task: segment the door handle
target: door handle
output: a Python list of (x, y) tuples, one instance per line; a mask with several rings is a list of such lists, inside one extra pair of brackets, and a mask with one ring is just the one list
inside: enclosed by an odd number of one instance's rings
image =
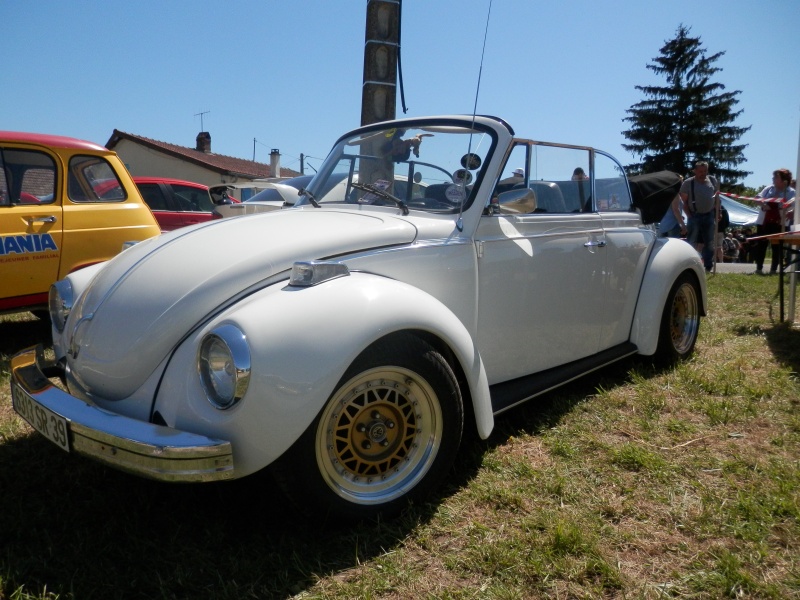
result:
[(36, 222), (49, 223), (55, 223), (57, 220), (55, 216), (49, 215), (51, 216), (33, 217), (28, 217), (24, 219), (29, 223), (27, 224), (32, 224)]
[(606, 245), (606, 241), (604, 240), (598, 240), (596, 241), (589, 241), (585, 243), (584, 242), (584, 247), (605, 247)]

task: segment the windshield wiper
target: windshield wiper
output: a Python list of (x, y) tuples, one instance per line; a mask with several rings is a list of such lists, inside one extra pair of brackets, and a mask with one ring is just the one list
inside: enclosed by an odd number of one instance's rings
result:
[(298, 196), (306, 196), (311, 204), (316, 208), (320, 208), (320, 206), (313, 194), (306, 189), (302, 188), (298, 190)]
[(363, 184), (352, 181), (351, 186), (354, 188), (371, 193), (379, 197), (393, 202), (401, 209), (404, 216), (409, 214), (409, 209), (403, 200), (379, 188), (372, 184)]

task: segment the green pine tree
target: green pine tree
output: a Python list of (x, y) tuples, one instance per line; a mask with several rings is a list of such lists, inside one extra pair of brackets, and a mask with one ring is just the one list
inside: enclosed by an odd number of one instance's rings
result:
[(631, 123), (631, 128), (622, 134), (632, 142), (622, 146), (641, 161), (627, 166), (629, 174), (653, 172), (666, 169), (689, 177), (695, 161), (706, 160), (723, 188), (732, 191), (741, 188), (741, 182), (750, 172), (736, 168), (746, 160), (742, 153), (747, 144), (738, 144), (739, 139), (750, 127), (738, 127), (733, 124), (743, 110), (734, 111), (740, 91), (726, 92), (723, 84), (712, 81), (712, 76), (723, 69), (713, 65), (725, 52), (707, 56), (699, 37), (689, 37), (690, 29), (680, 24), (674, 38), (667, 41), (647, 68), (666, 78), (667, 86), (635, 86), (647, 97), (626, 111), (630, 115), (623, 120)]

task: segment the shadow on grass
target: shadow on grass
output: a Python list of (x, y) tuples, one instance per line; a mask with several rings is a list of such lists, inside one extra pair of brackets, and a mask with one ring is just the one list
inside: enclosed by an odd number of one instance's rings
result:
[[(775, 359), (795, 372), (800, 372), (800, 330), (788, 321), (780, 322), (780, 306), (779, 293), (777, 292), (768, 299), (769, 309), (769, 316), (772, 326), (767, 329), (763, 329), (754, 323), (751, 327), (742, 327), (737, 331), (737, 335), (765, 334), (768, 346)], [(788, 319), (790, 310), (791, 280), (788, 275), (784, 283), (784, 317)]]
[(785, 322), (783, 323), (777, 323), (772, 327), (766, 330), (766, 340), (772, 354), (780, 363), (790, 368), (795, 372), (800, 372), (800, 330), (793, 327), (792, 323)]
[(40, 593), (44, 589), (74, 598), (262, 598), (285, 597), (302, 592), (323, 576), (351, 568), (396, 546), (414, 526), (433, 515), (433, 508), (418, 507), (393, 522), (355, 524), (345, 530), (308, 524), (289, 507), (284, 497), (268, 478), (259, 476), (227, 483), (190, 485), (164, 484), (126, 475), (87, 460), (64, 453), (45, 440), (33, 435), (0, 444), (0, 529), (4, 541), (0, 547), (0, 598), (10, 597), (22, 586), (29, 593)]
[[(36, 596), (45, 589), (64, 598), (282, 598), (300, 593), (313, 586), (320, 577), (345, 571), (401, 545), (412, 529), (432, 519), (443, 500), (469, 483), (479, 471), (485, 452), (522, 431), (534, 434), (553, 426), (601, 385), (607, 389), (626, 383), (632, 361), (623, 361), (497, 417), (495, 430), (487, 441), (467, 436), (451, 477), (428, 503), (411, 507), (400, 517), (391, 521), (320, 527), (300, 517), (269, 478), (258, 476), (230, 483), (186, 485), (157, 483), (120, 473), (81, 457), (67, 455), (36, 434), (0, 442), (0, 598), (10, 597), (21, 588)], [(48, 338), (40, 323), (31, 320), (24, 325), (11, 324), (18, 345), (7, 353)], [(8, 322), (0, 332), (8, 332)]]
[(30, 317), (20, 317), (25, 320), (11, 320), (7, 317), (0, 322), (0, 356), (10, 356), (23, 349), (40, 343), (47, 345), (51, 343), (50, 326), (49, 321), (40, 320), (30, 314)]

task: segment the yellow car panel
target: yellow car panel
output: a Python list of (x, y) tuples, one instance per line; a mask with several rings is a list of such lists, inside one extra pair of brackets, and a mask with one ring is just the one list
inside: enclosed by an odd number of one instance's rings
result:
[(56, 136), (0, 131), (0, 312), (13, 312), (41, 308), (46, 305), (49, 286), (72, 271), (111, 258), (121, 250), (125, 242), (140, 241), (159, 234), (160, 229), (126, 169), (115, 153), (93, 143)]

